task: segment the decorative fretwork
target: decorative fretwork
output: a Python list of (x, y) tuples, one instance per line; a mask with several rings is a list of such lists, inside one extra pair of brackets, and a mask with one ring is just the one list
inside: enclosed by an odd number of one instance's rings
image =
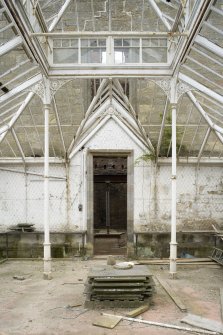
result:
[(103, 116), (110, 115), (112, 115), (121, 116), (121, 115), (116, 109), (111, 106), (107, 109), (106, 110), (103, 114)]
[(39, 96), (42, 101), (44, 101), (44, 90), (45, 90), (43, 82), (42, 81), (38, 83), (27, 90), (28, 91), (32, 92)]
[(154, 81), (164, 92), (170, 101), (171, 96), (170, 98), (171, 84), (171, 80), (169, 79), (164, 79), (162, 80), (154, 80)]
[(177, 101), (179, 101), (180, 97), (185, 93), (189, 91), (194, 90), (194, 88), (193, 88), (187, 84), (184, 83), (179, 81), (177, 85), (176, 92), (177, 97)]
[(171, 81), (174, 79), (170, 79), (147, 79), (147, 81), (149, 81), (153, 82), (161, 88), (171, 103), (171, 101), (173, 101), (178, 102), (181, 96), (185, 93), (189, 91), (194, 90), (194, 88), (193, 88), (189, 85), (180, 81), (176, 84), (176, 96), (173, 100), (173, 97), (171, 97)]
[[(64, 85), (70, 81), (72, 80), (70, 79), (66, 79), (64, 80), (49, 80), (49, 90), (47, 86), (47, 81), (42, 81), (30, 88), (28, 90), (38, 95), (45, 104), (47, 100), (49, 104), (52, 100), (57, 91)], [(49, 91), (49, 97), (45, 96), (47, 95), (47, 91)]]

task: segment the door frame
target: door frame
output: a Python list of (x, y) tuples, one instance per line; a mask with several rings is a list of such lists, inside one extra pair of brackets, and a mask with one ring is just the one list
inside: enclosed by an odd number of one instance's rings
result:
[(127, 157), (127, 256), (131, 257), (134, 253), (133, 242), (134, 244), (134, 154), (133, 150), (126, 150), (98, 149), (96, 150), (88, 149), (87, 153), (86, 162), (86, 166), (87, 198), (87, 237), (88, 249), (92, 257), (94, 254), (94, 177), (93, 158), (98, 156), (109, 157)]

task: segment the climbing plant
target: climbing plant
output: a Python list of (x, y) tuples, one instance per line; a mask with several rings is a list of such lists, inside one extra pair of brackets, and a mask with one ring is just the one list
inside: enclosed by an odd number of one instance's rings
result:
[[(166, 118), (166, 125), (164, 129), (161, 146), (160, 148), (159, 157), (167, 156), (168, 154), (169, 146), (170, 148), (169, 156), (171, 156), (171, 152), (172, 144), (170, 147), (172, 136), (172, 131), (171, 126), (172, 120), (170, 112), (169, 112)], [(160, 114), (160, 118), (162, 119), (162, 114)]]
[(145, 153), (136, 159), (135, 162), (136, 165), (140, 163), (142, 161), (147, 162), (151, 161), (155, 161), (156, 159), (156, 154), (154, 153), (145, 152)]
[[(172, 130), (171, 126), (172, 122), (171, 111), (168, 111), (168, 113), (166, 119), (165, 126), (163, 134), (162, 141), (159, 153), (159, 157), (171, 157), (172, 155), (172, 142), (171, 144), (172, 136)], [(147, 162), (156, 160), (156, 155), (155, 153), (145, 152), (142, 156), (138, 157), (135, 162), (136, 164), (140, 162), (141, 161)], [(185, 146), (180, 144), (181, 132), (178, 126), (176, 129), (176, 147), (177, 153), (181, 145), (181, 153), (185, 153), (186, 152), (186, 148)], [(161, 114), (160, 115), (161, 120), (163, 116), (162, 114)]]
[[(159, 154), (159, 157), (171, 157), (172, 155), (172, 142), (171, 144), (172, 138), (172, 130), (171, 126), (172, 122), (171, 112), (169, 110), (167, 117), (166, 116), (166, 121), (162, 141)], [(186, 148), (185, 145), (181, 145), (181, 131), (179, 127), (177, 125), (176, 130), (176, 148), (177, 154), (180, 148), (181, 153), (185, 153), (186, 152)], [(162, 119), (162, 114), (160, 116)]]

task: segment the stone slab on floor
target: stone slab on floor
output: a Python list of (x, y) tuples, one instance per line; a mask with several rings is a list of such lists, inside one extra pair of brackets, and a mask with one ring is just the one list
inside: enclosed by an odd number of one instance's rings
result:
[(133, 318), (143, 313), (149, 309), (149, 304), (141, 306), (140, 307), (131, 311), (126, 314), (127, 317), (129, 317)]
[(121, 320), (123, 318), (119, 316), (106, 316), (100, 315), (94, 322), (93, 320), (93, 325), (98, 326), (105, 328), (113, 329)]
[(124, 269), (118, 269), (112, 266), (104, 265), (106, 266), (93, 268), (89, 272), (87, 281), (85, 285), (86, 286), (85, 293), (87, 297), (85, 305), (88, 308), (95, 308), (95, 301), (107, 307), (108, 306), (125, 307), (129, 306), (134, 307), (139, 307), (143, 304), (145, 304), (149, 297), (151, 299), (154, 289), (154, 282), (151, 274), (147, 266), (141, 265), (135, 267)]
[(197, 315), (189, 314), (180, 321), (183, 323), (185, 323), (194, 326), (198, 328), (202, 328), (203, 329), (208, 330), (219, 333), (219, 334), (223, 334), (223, 324), (220, 322), (219, 322), (201, 317)]
[(151, 277), (152, 275), (147, 266), (143, 265), (138, 265), (133, 267), (129, 269), (117, 269), (112, 266), (104, 265), (106, 266), (95, 267), (90, 270), (88, 276), (89, 278), (114, 277), (131, 277), (129, 278), (136, 277)]

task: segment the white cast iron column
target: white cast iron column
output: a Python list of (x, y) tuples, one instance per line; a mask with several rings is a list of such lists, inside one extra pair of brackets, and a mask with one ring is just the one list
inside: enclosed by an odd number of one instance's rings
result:
[(43, 77), (42, 81), (32, 87), (32, 92), (38, 95), (41, 99), (43, 103), (44, 107), (45, 122), (44, 125), (44, 244), (43, 242), (44, 250), (44, 256), (43, 260), (44, 262), (44, 266), (43, 279), (52, 279), (51, 268), (51, 245), (50, 240), (49, 217), (49, 114), (51, 102), (53, 97), (58, 90), (66, 83), (71, 79), (65, 80), (52, 80), (50, 81), (47, 77)]
[(170, 274), (173, 279), (176, 277), (176, 271), (177, 273), (176, 264), (177, 252), (176, 231), (176, 104), (172, 102), (171, 106), (172, 112), (172, 175), (171, 180), (172, 188), (171, 219), (171, 232), (170, 253)]
[(50, 106), (46, 104), (44, 104), (45, 122), (45, 133), (44, 154), (44, 279), (51, 279), (51, 246), (50, 242), (49, 225), (49, 112)]

